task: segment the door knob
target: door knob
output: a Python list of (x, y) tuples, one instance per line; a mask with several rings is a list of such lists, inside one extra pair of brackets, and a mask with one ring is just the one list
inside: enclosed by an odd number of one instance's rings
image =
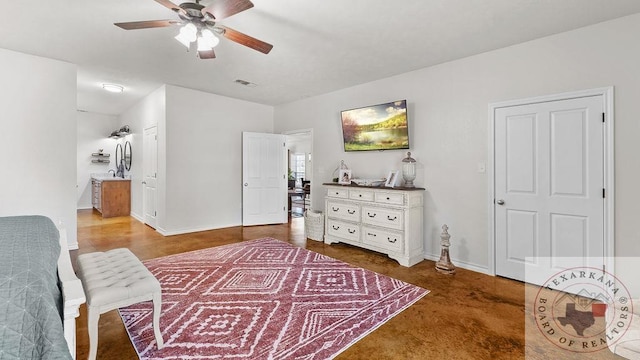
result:
[(142, 184), (146, 184), (146, 181), (142, 181)]
[(244, 186), (247, 187), (248, 185), (248, 183), (244, 183)]
[(505, 204), (504, 200), (498, 200), (495, 202), (499, 205), (503, 205)]

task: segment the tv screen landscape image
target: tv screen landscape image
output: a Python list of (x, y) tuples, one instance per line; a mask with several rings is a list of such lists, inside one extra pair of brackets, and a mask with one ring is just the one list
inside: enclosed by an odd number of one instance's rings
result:
[(409, 137), (406, 107), (406, 99), (392, 102), (360, 108), (342, 111), (341, 117), (344, 145), (344, 151), (350, 151), (388, 150), (395, 149), (409, 149)]

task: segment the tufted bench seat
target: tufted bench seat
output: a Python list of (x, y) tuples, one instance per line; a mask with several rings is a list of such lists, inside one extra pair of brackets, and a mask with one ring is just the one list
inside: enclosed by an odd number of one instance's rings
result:
[(124, 248), (120, 248), (104, 252), (97, 252), (79, 255), (77, 260), (78, 270), (78, 276), (81, 280), (84, 288), (87, 301), (88, 315), (88, 327), (90, 344), (89, 355), (90, 360), (95, 359), (97, 354), (98, 324), (100, 315), (104, 313), (121, 307), (125, 307), (139, 302), (153, 300), (153, 327), (158, 348), (162, 348), (163, 342), (159, 326), (161, 307), (161, 288), (158, 281), (130, 250)]

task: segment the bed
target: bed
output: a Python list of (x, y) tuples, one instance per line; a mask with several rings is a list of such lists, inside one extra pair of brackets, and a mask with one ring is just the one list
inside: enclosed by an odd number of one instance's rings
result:
[(0, 359), (75, 359), (75, 320), (79, 313), (79, 306), (86, 301), (81, 283), (74, 273), (70, 260), (65, 230), (57, 228), (49, 218), (42, 216), (17, 216), (13, 217), (0, 217)]

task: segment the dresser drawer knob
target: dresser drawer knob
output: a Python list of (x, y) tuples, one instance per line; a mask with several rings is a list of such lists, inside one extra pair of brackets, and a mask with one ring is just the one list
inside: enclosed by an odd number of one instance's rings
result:
[(339, 192), (336, 192), (335, 195), (339, 195)]
[(355, 214), (356, 211), (354, 210), (347, 210), (348, 213), (352, 215)]
[(398, 218), (394, 216), (392, 219), (390, 216), (387, 216), (387, 219), (390, 221), (394, 221)]
[(376, 213), (372, 214), (368, 212), (367, 214), (370, 218), (374, 218), (377, 214)]
[(339, 208), (333, 207), (332, 206), (332, 211), (336, 212), (339, 211)]
[(350, 234), (354, 234), (356, 231), (356, 230), (347, 229)]
[(390, 197), (386, 197), (386, 200), (390, 200)]
[(377, 236), (377, 234), (371, 233), (367, 233), (367, 235), (375, 237)]
[(362, 194), (360, 194), (357, 196), (362, 197)]
[(340, 227), (338, 226), (334, 226), (332, 225), (333, 230), (339, 230)]
[(395, 237), (392, 241), (390, 237), (386, 238), (388, 239), (388, 242), (393, 243), (395, 243), (397, 240)]

